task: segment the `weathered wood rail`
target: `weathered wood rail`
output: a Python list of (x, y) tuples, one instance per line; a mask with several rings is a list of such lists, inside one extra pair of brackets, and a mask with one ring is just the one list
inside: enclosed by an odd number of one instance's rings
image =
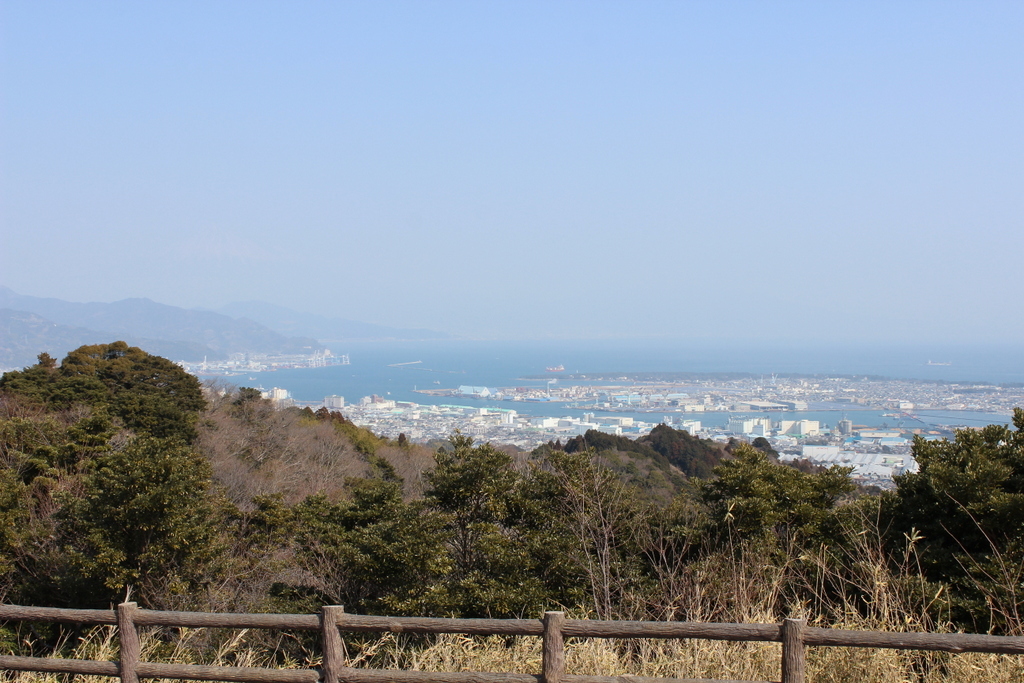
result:
[[(744, 624), (681, 622), (567, 620), (562, 612), (547, 612), (542, 619), (455, 619), (348, 615), (341, 606), (325, 606), (318, 615), (171, 612), (140, 609), (133, 602), (119, 604), (116, 610), (82, 610), (0, 605), (0, 620), (117, 625), (121, 654), (118, 662), (34, 657), (0, 656), (0, 669), (119, 677), (122, 683), (138, 683), (142, 677), (258, 683), (709, 683), (712, 679), (688, 679), (575, 675), (565, 673), (564, 637), (612, 638), (621, 639), (648, 638), (775, 642), (782, 643), (781, 683), (805, 683), (805, 653), (808, 646), (849, 647), (1011, 654), (1024, 654), (1024, 637), (982, 635), (856, 631), (809, 627), (801, 620), (788, 619), (780, 624)], [(430, 672), (348, 668), (340, 632), (352, 632), (537, 636), (542, 638), (542, 673), (536, 674), (485, 672)], [(321, 633), (323, 662), (319, 669), (273, 669), (141, 662), (140, 626), (247, 628), (316, 631)], [(716, 679), (716, 683), (760, 683)]]

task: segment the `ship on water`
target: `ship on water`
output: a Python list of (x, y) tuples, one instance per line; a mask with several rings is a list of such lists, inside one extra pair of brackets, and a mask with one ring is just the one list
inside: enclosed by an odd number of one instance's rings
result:
[(558, 364), (560, 365), (547, 367), (546, 370), (549, 372), (564, 372), (564, 369), (565, 371), (564, 365)]

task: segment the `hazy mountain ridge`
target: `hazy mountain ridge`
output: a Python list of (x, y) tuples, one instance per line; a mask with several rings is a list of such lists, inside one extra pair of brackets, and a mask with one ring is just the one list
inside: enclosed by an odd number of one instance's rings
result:
[(281, 334), (311, 336), (323, 341), (350, 340), (418, 340), (451, 338), (449, 334), (432, 330), (399, 328), (297, 311), (285, 307), (258, 301), (231, 302), (216, 311), (237, 318), (246, 318), (257, 322)]
[(300, 312), (283, 307), (254, 301), (230, 304), (219, 311), (186, 309), (141, 298), (130, 298), (110, 303), (93, 302), (83, 303), (19, 294), (7, 287), (0, 286), (0, 366), (12, 368), (32, 364), (41, 350), (59, 358), (79, 346), (122, 340), (155, 354), (176, 360), (223, 359), (230, 353), (241, 352), (274, 354), (309, 353), (324, 347), (319, 340), (415, 340), (448, 338), (447, 334), (429, 330), (402, 329)]
[(21, 367), (33, 363), (37, 355), (42, 352), (58, 357), (70, 350), (82, 345), (94, 343), (94, 331), (76, 327), (60, 325), (31, 312), (0, 308), (0, 367), (7, 368)]
[(0, 357), (5, 365), (30, 363), (41, 350), (53, 348), (56, 357), (85, 343), (105, 343), (119, 339), (173, 359), (200, 360), (205, 356), (216, 358), (235, 352), (270, 353), (308, 353), (323, 347), (312, 337), (287, 337), (247, 318), (238, 320), (216, 312), (189, 310), (140, 298), (126, 299), (111, 303), (76, 303), (58, 299), (20, 295), (6, 287), (0, 287), (0, 307), (7, 310), (0, 333)]
[[(61, 325), (32, 312), (1, 308), (0, 313), (0, 368), (20, 368), (34, 363), (39, 353), (45, 352), (59, 359), (79, 346), (110, 342), (116, 335), (112, 333), (68, 325)], [(217, 358), (221, 355), (203, 344), (148, 339), (122, 334), (121, 339), (133, 346), (141, 347), (152, 353), (169, 358), (190, 360), (204, 357)]]

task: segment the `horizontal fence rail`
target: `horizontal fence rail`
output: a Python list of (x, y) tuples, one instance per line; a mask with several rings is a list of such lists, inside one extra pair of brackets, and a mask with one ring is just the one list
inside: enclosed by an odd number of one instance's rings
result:
[[(719, 679), (667, 678), (574, 675), (565, 673), (565, 637), (630, 639), (645, 638), (772, 642), (782, 643), (781, 683), (805, 683), (805, 652), (807, 646), (875, 648), (1010, 654), (1024, 654), (1024, 637), (958, 634), (857, 631), (810, 627), (802, 620), (788, 619), (779, 624), (745, 624), (682, 622), (567, 620), (562, 612), (546, 612), (543, 619), (457, 619), (355, 615), (345, 613), (341, 606), (325, 606), (318, 615), (178, 612), (140, 609), (129, 601), (112, 610), (88, 610), (0, 605), (0, 621), (29, 621), (117, 626), (121, 657), (118, 662), (0, 655), (0, 670), (118, 677), (124, 683), (139, 683), (140, 678), (225, 681), (241, 683), (712, 683), (765, 683)], [(432, 672), (350, 668), (347, 664), (340, 632), (536, 636), (542, 638), (542, 673), (536, 674), (489, 672)], [(318, 669), (276, 669), (156, 663), (141, 661), (141, 642), (138, 629), (145, 626), (320, 631), (324, 662)]]

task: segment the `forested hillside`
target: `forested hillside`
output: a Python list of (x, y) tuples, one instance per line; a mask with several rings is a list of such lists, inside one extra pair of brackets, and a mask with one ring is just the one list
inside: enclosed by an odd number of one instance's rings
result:
[(517, 455), (455, 434), (438, 450), (377, 437), (332, 411), (275, 410), (252, 389), (210, 389), (166, 360), (120, 342), (79, 348), (58, 363), (44, 353), (36, 365), (0, 378), (0, 599), (19, 604), (105, 608), (130, 592), (143, 606), (174, 609), (306, 612), (330, 602), (357, 613), (519, 617), (557, 606), (603, 618), (742, 620), (800, 613), (828, 624), (854, 615), (881, 621), (894, 609), (926, 625), (951, 623), (971, 631), (1021, 632), (1024, 594), (1024, 412), (1016, 411), (1015, 430), (998, 426), (958, 434), (956, 441), (915, 444), (921, 472), (900, 477), (897, 491), (873, 497), (860, 496), (841, 467), (811, 474), (778, 464), (767, 454), (744, 444), (731, 451), (663, 426), (637, 442), (596, 433)]

